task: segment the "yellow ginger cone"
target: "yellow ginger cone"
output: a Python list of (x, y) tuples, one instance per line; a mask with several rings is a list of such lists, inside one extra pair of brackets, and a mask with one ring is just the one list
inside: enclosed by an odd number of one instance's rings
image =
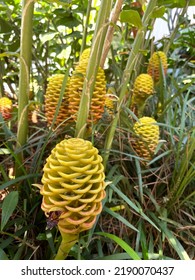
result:
[[(57, 108), (60, 96), (61, 89), (64, 78), (64, 74), (56, 74), (48, 79), (48, 85), (46, 90), (45, 99), (45, 113), (47, 120), (48, 125), (51, 125), (52, 122)], [(63, 99), (58, 113), (55, 124), (56, 126), (66, 120), (65, 125), (66, 123), (71, 121), (69, 108), (68, 103), (68, 99), (67, 90), (65, 90), (63, 97)], [(68, 81), (67, 83), (67, 89), (68, 87)]]
[(69, 138), (71, 139), (66, 139), (57, 144), (46, 161), (43, 171), (42, 185), (40, 192), (43, 196), (41, 208), (49, 219), (53, 219), (57, 214), (57, 225), (61, 233), (63, 241), (59, 249), (56, 259), (59, 259), (65, 257), (73, 244), (78, 240), (78, 236), (80, 232), (88, 230), (94, 225), (97, 215), (102, 211), (102, 201), (105, 196), (105, 186), (106, 188), (104, 169), (102, 162), (102, 157), (98, 154), (98, 150), (94, 147), (90, 141), (85, 140), (78, 138)]
[(154, 91), (154, 83), (152, 77), (148, 74), (142, 73), (144, 74), (140, 74), (135, 80), (133, 88), (133, 92), (131, 106), (131, 110), (134, 111), (136, 115), (139, 115), (142, 111), (146, 100), (149, 96), (153, 95)]
[(114, 109), (114, 103), (113, 99), (108, 96), (106, 96), (105, 103), (106, 110), (107, 110), (110, 115), (113, 115)]
[(132, 141), (132, 146), (137, 154), (139, 156), (147, 160), (151, 160), (154, 154), (156, 148), (159, 141), (159, 127), (156, 123), (156, 120), (150, 117), (142, 117), (134, 124), (133, 131), (135, 132), (134, 141)]
[(81, 55), (79, 61), (79, 63), (82, 63), (82, 61), (87, 60), (89, 60), (90, 53), (91, 49), (89, 48), (88, 48), (84, 50)]
[(157, 83), (159, 81), (160, 77), (160, 73), (161, 63), (165, 76), (167, 72), (168, 63), (167, 65), (167, 57), (165, 53), (161, 51), (156, 51), (158, 52), (154, 52), (149, 60), (148, 66), (147, 69), (147, 73), (153, 77), (155, 83)]
[(1, 99), (0, 97), (0, 112), (2, 115), (2, 116), (5, 120), (9, 120), (11, 117), (13, 107), (12, 106), (12, 100), (6, 97), (2, 97)]
[(107, 93), (105, 97), (105, 104), (104, 113), (102, 117), (103, 122), (108, 123), (109, 123), (113, 120), (115, 112), (116, 104), (116, 103), (119, 99), (115, 92), (115, 89), (113, 87), (109, 87)]
[[(76, 120), (76, 114), (78, 113), (80, 102), (83, 86), (84, 81), (86, 74), (87, 67), (89, 58), (89, 53), (90, 55), (89, 49), (86, 49), (81, 56), (80, 61), (79, 59), (79, 64), (76, 66), (72, 76), (70, 79), (69, 88), (69, 103), (71, 112), (74, 119)], [(101, 118), (104, 111), (105, 98), (106, 92), (106, 83), (104, 70), (100, 67), (99, 67), (97, 75), (93, 94), (90, 107), (89, 114), (88, 123), (92, 123), (91, 122), (95, 123)]]

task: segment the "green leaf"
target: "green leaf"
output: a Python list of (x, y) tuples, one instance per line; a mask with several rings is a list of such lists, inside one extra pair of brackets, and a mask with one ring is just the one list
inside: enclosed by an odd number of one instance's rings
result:
[(71, 4), (71, 0), (46, 0), (46, 2), (53, 3), (51, 4), (56, 3), (62, 5), (69, 6)]
[(114, 184), (110, 184), (110, 186), (124, 201), (133, 209), (141, 216), (157, 229), (159, 232), (160, 230), (147, 215), (144, 214), (142, 208), (137, 207), (130, 199), (117, 188)]
[(63, 11), (65, 10), (60, 8), (54, 11), (54, 13), (56, 16), (55, 20), (54, 21), (57, 26), (61, 25), (70, 28), (77, 27), (80, 23), (81, 25), (81, 21), (74, 16), (72, 12), (66, 11), (68, 12)]
[(161, 229), (164, 234), (169, 242), (171, 246), (172, 246), (179, 256), (181, 260), (190, 260), (190, 258), (185, 250), (179, 241), (174, 235), (172, 231), (171, 231), (167, 228), (166, 224), (161, 221), (151, 212), (152, 213), (150, 213), (153, 218)]
[(42, 43), (43, 44), (48, 41), (52, 40), (56, 35), (57, 34), (59, 33), (57, 32), (51, 32), (49, 33), (45, 33), (47, 34), (40, 35), (40, 39)]
[(1, 229), (2, 231), (9, 219), (16, 207), (18, 202), (18, 191), (12, 191), (7, 195), (3, 201), (2, 206), (2, 210), (1, 225)]
[(2, 190), (15, 184), (23, 180), (27, 180), (27, 179), (40, 177), (40, 174), (27, 174), (29, 175), (24, 175), (16, 178), (16, 179), (11, 180), (0, 185), (0, 190)]
[(117, 213), (106, 207), (104, 207), (104, 211), (111, 215), (115, 218), (122, 222), (124, 224), (128, 227), (138, 232), (138, 230), (124, 218), (124, 217)]
[(153, 12), (152, 14), (152, 18), (159, 18), (163, 17), (163, 16), (165, 12), (165, 6), (160, 6), (162, 7), (156, 7)]
[[(15, 52), (4, 52), (0, 54), (0, 58), (6, 57), (13, 56), (19, 57), (19, 54)], [(2, 122), (2, 121), (1, 120), (1, 122)]]
[(8, 260), (8, 258), (4, 251), (0, 248), (0, 260)]
[(10, 24), (5, 20), (2, 18), (0, 18), (0, 33), (7, 33), (12, 31), (12, 27), (11, 24)]
[(96, 234), (109, 238), (116, 242), (119, 246), (125, 250), (130, 257), (134, 260), (141, 260), (141, 259), (137, 253), (124, 241), (120, 238), (116, 236), (113, 234), (106, 233), (102, 232), (97, 232)]
[(142, 26), (142, 21), (140, 16), (138, 12), (134, 10), (123, 10), (120, 15), (120, 21), (123, 22), (128, 23), (139, 28), (143, 27)]
[[(166, 6), (170, 8), (182, 8), (186, 6), (186, 0), (158, 0), (157, 3), (158, 6)], [(189, 6), (194, 6), (195, 4), (195, 0), (190, 0), (189, 2)]]
[(51, 250), (53, 254), (56, 254), (55, 248), (54, 241), (52, 234), (48, 229), (46, 232), (46, 239), (48, 242)]

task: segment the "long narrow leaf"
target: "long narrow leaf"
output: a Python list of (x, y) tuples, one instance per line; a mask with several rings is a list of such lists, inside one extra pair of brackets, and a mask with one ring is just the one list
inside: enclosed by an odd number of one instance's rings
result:
[(159, 229), (149, 217), (144, 214), (142, 209), (137, 207), (132, 201), (117, 188), (112, 184), (110, 184), (110, 186), (124, 201), (139, 214), (159, 231), (160, 231)]
[(2, 210), (1, 225), (1, 229), (2, 231), (8, 221), (10, 217), (13, 213), (17, 205), (18, 201), (18, 191), (12, 191), (6, 196), (2, 204)]
[(16, 179), (11, 180), (5, 183), (0, 186), (0, 190), (2, 190), (10, 186), (14, 185), (19, 182), (23, 180), (25, 180), (31, 178), (35, 178), (40, 176), (40, 174), (30, 174), (22, 176), (16, 178)]
[(139, 189), (140, 199), (142, 203), (144, 202), (143, 189), (142, 175), (141, 171), (140, 162), (138, 159), (135, 159), (136, 170), (137, 172), (138, 179)]
[(0, 260), (8, 260), (8, 258), (5, 252), (0, 248)]
[(113, 211), (106, 207), (104, 207), (104, 210), (109, 214), (120, 221), (128, 227), (138, 232), (138, 229), (137, 229), (131, 224), (123, 217), (119, 214)]
[(161, 229), (164, 234), (172, 247), (173, 247), (179, 256), (181, 260), (190, 260), (190, 258), (185, 250), (179, 241), (174, 235), (165, 225), (162, 221), (160, 221), (152, 212), (150, 213), (153, 218)]
[(122, 247), (133, 260), (141, 260), (141, 258), (139, 256), (128, 244), (118, 237), (112, 234), (101, 232), (97, 232), (99, 233), (95, 233), (97, 234), (111, 239), (117, 243), (120, 247)]

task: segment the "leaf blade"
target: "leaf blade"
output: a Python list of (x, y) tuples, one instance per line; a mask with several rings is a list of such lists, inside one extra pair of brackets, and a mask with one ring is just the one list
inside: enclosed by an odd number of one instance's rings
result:
[(3, 249), (0, 248), (0, 260), (9, 260), (6, 254)]
[(7, 195), (3, 201), (2, 205), (2, 209), (1, 226), (1, 230), (3, 230), (3, 229), (7, 223), (9, 219), (13, 213), (18, 203), (18, 191), (12, 191)]
[(137, 253), (124, 241), (120, 238), (116, 236), (113, 234), (102, 232), (97, 232), (99, 233), (95, 233), (97, 234), (111, 239), (116, 242), (119, 246), (123, 248), (133, 260), (141, 260), (141, 259)]
[(134, 10), (123, 10), (120, 15), (120, 20), (121, 22), (125, 22), (133, 25), (139, 28), (142, 28), (142, 21), (140, 16), (138, 12)]

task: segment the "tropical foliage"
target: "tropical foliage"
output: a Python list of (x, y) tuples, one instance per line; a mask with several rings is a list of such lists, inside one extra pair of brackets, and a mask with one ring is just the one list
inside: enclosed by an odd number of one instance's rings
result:
[[(102, 259), (142, 259), (146, 260), (159, 259), (195, 259), (194, 241), (195, 199), (195, 80), (194, 25), (190, 25), (186, 13), (191, 5), (195, 5), (194, 1), (177, 0), (130, 1), (124, 0), (102, 1), (70, 0), (43, 1), (23, 0), (23, 5), (17, 0), (0, 1), (0, 210), (0, 260), (35, 259)], [(175, 25), (168, 37), (155, 42), (151, 35), (156, 18), (162, 18), (169, 23), (172, 8), (177, 8)], [(65, 255), (59, 253), (59, 248), (63, 248), (65, 240), (64, 231), (74, 231), (76, 226), (77, 230)], [(156, 57), (154, 62), (151, 57), (154, 53)], [(68, 154), (64, 154), (65, 148)]]

